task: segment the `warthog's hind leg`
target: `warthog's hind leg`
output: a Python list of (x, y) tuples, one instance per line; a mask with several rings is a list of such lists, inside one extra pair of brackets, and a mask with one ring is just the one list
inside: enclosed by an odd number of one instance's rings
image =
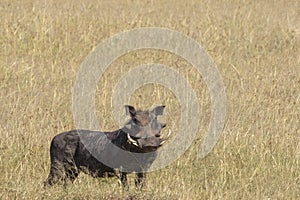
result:
[(44, 186), (50, 186), (54, 185), (59, 182), (62, 181), (64, 181), (65, 177), (65, 171), (64, 167), (61, 163), (57, 162), (53, 162), (52, 164), (51, 162), (51, 167), (49, 175), (47, 179), (44, 183)]
[(75, 165), (74, 166), (70, 166), (66, 167), (66, 176), (65, 181), (66, 183), (69, 179), (70, 180), (72, 184), (77, 177), (78, 177), (79, 173), (79, 171)]

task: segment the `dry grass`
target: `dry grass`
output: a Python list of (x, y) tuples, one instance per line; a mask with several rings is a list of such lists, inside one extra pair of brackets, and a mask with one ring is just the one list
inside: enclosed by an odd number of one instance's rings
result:
[[(1, 97), (0, 146), (0, 199), (298, 199), (300, 195), (300, 109), (299, 22), (299, 1), (292, 1), (201, 1), (173, 1), (113, 1), (38, 1), (33, 0), (17, 1), (5, 0), (0, 3), (1, 20), (0, 39), (1, 50), (0, 59), (0, 93)], [(226, 125), (219, 142), (209, 156), (204, 159), (197, 159), (197, 152), (209, 123), (210, 110), (209, 93), (200, 75), (196, 73), (190, 64), (175, 55), (165, 52), (146, 50), (131, 53), (123, 56), (112, 64), (98, 85), (97, 96), (97, 112), (99, 119), (106, 130), (112, 130), (117, 128), (110, 114), (110, 97), (112, 88), (120, 76), (135, 66), (153, 62), (159, 62), (173, 67), (190, 80), (199, 100), (203, 116), (200, 120), (201, 126), (196, 140), (186, 153), (178, 160), (166, 168), (149, 174), (147, 186), (143, 192), (129, 191), (124, 193), (118, 185), (116, 179), (95, 179), (81, 174), (74, 184), (66, 188), (59, 186), (49, 189), (43, 189), (42, 183), (49, 173), (49, 146), (52, 137), (59, 132), (75, 128), (72, 113), (72, 91), (74, 82), (81, 63), (90, 51), (99, 43), (113, 34), (134, 28), (149, 26), (166, 27), (180, 31), (200, 42), (213, 58), (217, 65), (225, 83), (228, 100), (228, 109)], [(156, 104), (166, 103), (168, 109), (167, 122), (170, 128), (176, 130), (180, 115), (178, 102), (169, 90), (157, 85), (149, 85), (135, 92), (131, 100), (136, 107), (146, 108)]]

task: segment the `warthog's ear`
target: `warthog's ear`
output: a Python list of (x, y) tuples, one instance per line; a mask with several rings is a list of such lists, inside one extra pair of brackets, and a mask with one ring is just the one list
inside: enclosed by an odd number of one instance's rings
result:
[(129, 105), (125, 105), (126, 115), (131, 115), (129, 116), (134, 117), (136, 115), (136, 111), (134, 107)]
[(153, 113), (157, 116), (158, 115), (163, 115), (163, 112), (165, 107), (163, 104), (162, 106), (158, 106), (154, 108), (151, 112)]

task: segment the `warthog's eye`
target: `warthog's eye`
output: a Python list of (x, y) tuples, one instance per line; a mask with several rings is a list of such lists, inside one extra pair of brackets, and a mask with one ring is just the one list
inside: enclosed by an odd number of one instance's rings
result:
[(135, 124), (139, 124), (140, 122), (135, 118), (132, 119)]
[(159, 137), (162, 136), (158, 133), (159, 134), (155, 134), (155, 137)]

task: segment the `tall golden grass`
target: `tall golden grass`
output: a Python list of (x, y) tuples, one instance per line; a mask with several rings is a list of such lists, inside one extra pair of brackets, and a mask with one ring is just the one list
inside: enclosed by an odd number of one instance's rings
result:
[[(3, 0), (0, 4), (1, 19), (0, 40), (1, 49), (0, 60), (0, 108), (1, 112), (0, 131), (0, 199), (298, 199), (300, 195), (300, 109), (299, 22), (299, 1), (248, 1), (244, 0), (230, 1), (128, 1), (71, 1)], [(218, 67), (226, 88), (228, 113), (225, 126), (218, 143), (210, 154), (203, 159), (197, 158), (201, 143), (210, 121), (210, 97), (203, 79), (188, 62), (171, 53), (155, 50), (143, 50), (129, 53), (116, 60), (105, 73), (97, 88), (97, 115), (104, 130), (115, 130), (117, 127), (111, 115), (111, 94), (116, 81), (133, 67), (142, 64), (158, 62), (173, 67), (189, 80), (198, 98), (202, 115), (200, 121), (201, 127), (193, 144), (185, 154), (166, 168), (149, 173), (146, 187), (142, 192), (134, 190), (132, 176), (130, 176), (130, 191), (122, 191), (116, 179), (94, 179), (83, 174), (71, 185), (64, 187), (59, 185), (52, 188), (42, 188), (49, 171), (49, 149), (51, 138), (56, 134), (63, 131), (76, 128), (72, 113), (72, 89), (81, 63), (92, 49), (99, 43), (117, 33), (139, 27), (163, 27), (173, 29), (188, 35), (200, 43), (212, 57)], [(132, 104), (140, 108), (147, 108), (155, 104), (167, 104), (167, 118), (168, 128), (176, 132), (180, 116), (180, 105), (171, 91), (159, 85), (147, 85), (135, 92), (130, 100)]]

